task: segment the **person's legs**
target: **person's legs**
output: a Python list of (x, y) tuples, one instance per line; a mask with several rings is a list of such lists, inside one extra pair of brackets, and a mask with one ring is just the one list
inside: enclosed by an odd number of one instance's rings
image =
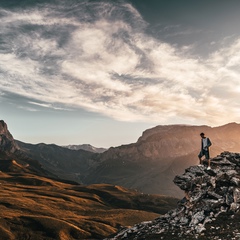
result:
[(202, 165), (202, 161), (200, 157), (199, 158), (199, 164)]
[(202, 160), (203, 152), (201, 150), (198, 156), (199, 160), (199, 164), (202, 165)]
[(210, 163), (211, 163), (209, 151), (206, 151), (205, 153), (206, 159), (208, 162), (208, 168), (212, 167), (210, 165)]

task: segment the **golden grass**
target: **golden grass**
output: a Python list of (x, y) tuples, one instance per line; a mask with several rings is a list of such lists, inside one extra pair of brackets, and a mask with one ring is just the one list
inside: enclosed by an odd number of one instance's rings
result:
[[(159, 216), (157, 204), (154, 211), (154, 204), (156, 204), (156, 199), (163, 199), (159, 196), (153, 196), (152, 201), (150, 196), (144, 202), (144, 196), (136, 192), (117, 186), (113, 186), (104, 184), (87, 186), (66, 184), (61, 182), (28, 173), (0, 173), (0, 239), (5, 240), (10, 240), (15, 239), (20, 240), (31, 239), (35, 240), (42, 239), (46, 240), (91, 239), (101, 239), (116, 232), (120, 226), (127, 226), (143, 221), (152, 220)], [(135, 205), (134, 200), (141, 199), (141, 210)], [(144, 210), (144, 206), (152, 203), (152, 210)]]

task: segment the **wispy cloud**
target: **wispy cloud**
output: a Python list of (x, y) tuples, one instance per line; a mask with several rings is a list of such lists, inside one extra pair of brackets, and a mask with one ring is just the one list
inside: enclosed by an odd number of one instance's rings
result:
[(167, 122), (171, 119), (185, 120), (191, 122), (217, 124), (238, 120), (240, 116), (238, 98), (240, 87), (239, 82), (240, 72), (238, 68), (240, 59), (240, 40), (223, 47), (206, 59), (197, 58), (188, 52), (188, 48), (179, 48), (147, 35), (146, 30), (147, 24), (130, 4), (125, 3), (97, 2), (81, 1), (81, 3), (59, 1), (59, 5), (41, 5), (26, 9), (8, 10), (1, 9), (0, 31), (2, 36), (0, 43), (0, 90), (15, 93), (34, 100), (30, 104), (48, 108), (60, 109), (81, 108), (106, 115), (119, 120), (132, 121), (144, 121)]
[(38, 112), (38, 110), (37, 109), (25, 106), (18, 106), (19, 109), (22, 109), (26, 111), (33, 112)]
[(28, 103), (32, 105), (39, 106), (39, 107), (48, 108), (56, 110), (59, 110), (70, 111), (72, 110), (68, 109), (56, 106), (54, 104), (44, 103), (35, 102), (29, 101)]

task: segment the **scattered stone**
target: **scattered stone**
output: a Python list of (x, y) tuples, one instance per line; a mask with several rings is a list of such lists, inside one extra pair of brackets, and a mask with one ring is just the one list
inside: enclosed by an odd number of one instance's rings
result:
[[(122, 230), (111, 240), (124, 239), (165, 239), (163, 234), (168, 234), (172, 236), (172, 239), (203, 239), (205, 235), (206, 224), (216, 221), (221, 214), (229, 214), (229, 218), (231, 218), (240, 210), (240, 154), (238, 153), (224, 152), (211, 160), (211, 170), (207, 170), (205, 166), (192, 166), (185, 170), (183, 175), (175, 177), (174, 182), (177, 186), (185, 192), (185, 197), (179, 201), (177, 208), (168, 212), (167, 214), (154, 220), (154, 221), (141, 223), (134, 226), (131, 231)], [(211, 239), (240, 239), (240, 234), (237, 228), (236, 231), (226, 238), (215, 236)], [(225, 231), (225, 229), (218, 227), (213, 227), (211, 231)], [(155, 238), (149, 238), (149, 236), (153, 236), (154, 234), (159, 237)], [(224, 226), (229, 230), (230, 226)]]

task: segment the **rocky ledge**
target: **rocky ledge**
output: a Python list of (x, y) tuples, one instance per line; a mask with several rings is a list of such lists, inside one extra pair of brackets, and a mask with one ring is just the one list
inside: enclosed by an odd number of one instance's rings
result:
[(218, 156), (212, 159), (211, 164), (211, 169), (207, 170), (206, 162), (201, 166), (192, 166), (185, 170), (183, 175), (174, 177), (174, 183), (184, 191), (185, 197), (179, 201), (177, 208), (158, 218), (153, 221), (140, 223), (130, 228), (123, 229), (110, 239), (162, 239), (205, 239), (240, 240), (239, 219), (239, 214), (237, 214), (240, 208), (240, 153), (223, 152)]

